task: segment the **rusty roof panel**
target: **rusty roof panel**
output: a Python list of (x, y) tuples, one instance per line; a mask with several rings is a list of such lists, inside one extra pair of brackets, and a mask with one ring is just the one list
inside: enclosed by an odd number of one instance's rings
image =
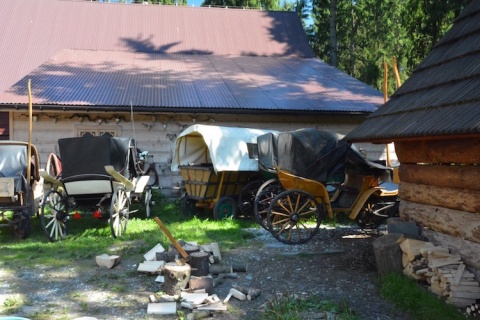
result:
[[(230, 57), (195, 55), (179, 55), (119, 52), (63, 50), (10, 88), (6, 94), (0, 95), (0, 104), (23, 104), (27, 79), (32, 79), (33, 94), (36, 104), (62, 106), (67, 109), (73, 106), (112, 106), (123, 109), (129, 108), (131, 104), (135, 107), (153, 111), (167, 108), (208, 109), (220, 109), (257, 110), (287, 112), (298, 111), (327, 112), (352, 112), (369, 113), (375, 110), (383, 100), (382, 94), (359, 81), (345, 77), (337, 70), (316, 59), (282, 58), (274, 57)], [(316, 76), (317, 68), (332, 76)]]

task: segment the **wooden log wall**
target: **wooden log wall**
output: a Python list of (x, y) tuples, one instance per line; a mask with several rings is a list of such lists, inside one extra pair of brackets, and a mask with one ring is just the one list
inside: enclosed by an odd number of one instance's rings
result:
[(426, 228), (480, 244), (480, 137), (476, 137), (441, 140), (426, 140), (402, 142), (396, 142), (395, 147), (400, 164), (399, 173), (400, 181), (399, 196), (401, 201), (400, 214), (404, 220), (413, 220)]

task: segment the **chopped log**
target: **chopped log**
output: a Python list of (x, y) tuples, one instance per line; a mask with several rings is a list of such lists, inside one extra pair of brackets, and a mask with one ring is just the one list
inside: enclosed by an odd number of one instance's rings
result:
[(247, 295), (247, 299), (250, 300), (252, 300), (256, 298), (261, 295), (261, 290), (256, 288), (250, 288), (248, 291)]
[(206, 293), (211, 294), (213, 294), (214, 290), (213, 288), (214, 284), (213, 279), (211, 276), (203, 276), (199, 277), (195, 276), (191, 276), (190, 279), (189, 284), (189, 288), (190, 288), (194, 290), (200, 289), (204, 289)]
[(161, 315), (176, 314), (176, 303), (174, 302), (164, 302), (162, 303), (149, 303), (147, 309), (147, 314), (156, 314)]
[[(144, 257), (145, 261), (152, 261), (157, 260), (157, 253), (161, 253), (165, 251), (165, 250), (161, 244), (159, 243), (145, 254)], [(159, 259), (162, 260), (164, 259)]]
[(146, 261), (144, 262), (139, 264), (139, 265), (137, 269), (138, 272), (155, 273), (159, 273), (164, 265), (164, 261)]
[(178, 253), (178, 251), (174, 250), (175, 251), (156, 252), (156, 260), (159, 261), (165, 261), (166, 263), (175, 261), (176, 256)]
[(431, 268), (435, 268), (450, 265), (454, 264), (456, 265), (460, 264), (461, 260), (461, 257), (458, 255), (451, 255), (450, 257), (435, 259), (429, 261), (428, 266)]
[(212, 254), (217, 263), (217, 259), (218, 261), (218, 262), (222, 260), (221, 254), (219, 246), (220, 245), (216, 242), (214, 242), (210, 244), (210, 249), (212, 250)]
[(208, 275), (209, 271), (209, 258), (210, 254), (206, 252), (192, 252), (189, 256), (189, 264), (190, 264), (192, 268), (192, 272), (191, 274), (195, 276), (204, 276)]
[(248, 268), (248, 265), (246, 263), (236, 262), (231, 264), (233, 265), (232, 266), (233, 272), (247, 272)]
[(218, 274), (229, 273), (233, 273), (233, 267), (230, 265), (222, 265), (213, 264), (209, 265), (209, 273), (214, 275)]
[(438, 186), (447, 187), (458, 189), (467, 189), (480, 191), (480, 184), (477, 182), (480, 181), (480, 166), (458, 165), (427, 165), (405, 164), (401, 164), (399, 168), (400, 181), (405, 182)]
[(377, 270), (378, 273), (381, 277), (390, 273), (402, 273), (403, 270), (402, 265), (402, 251), (399, 246), (397, 242), (398, 239), (404, 235), (401, 234), (389, 233), (391, 234), (384, 235), (378, 238), (373, 242), (373, 246)]
[(410, 262), (407, 254), (406, 253), (402, 253), (402, 267), (405, 268)]
[(239, 300), (246, 300), (246, 295), (243, 293), (233, 288), (231, 288), (229, 292), (230, 294), (231, 292), (232, 296)]
[(163, 272), (165, 279), (164, 285), (164, 290), (167, 294), (172, 295), (176, 295), (180, 294), (182, 290), (186, 287), (189, 281), (191, 272), (191, 267), (187, 264), (183, 265), (179, 265), (175, 262), (171, 262), (164, 265)]
[(456, 210), (469, 212), (473, 213), (480, 212), (480, 191), (474, 190), (456, 188), (446, 187), (440, 187), (431, 185), (406, 182), (401, 181), (399, 188), (399, 196), (402, 200), (406, 200), (414, 202), (427, 204)]
[[(463, 239), (480, 244), (480, 214), (476, 214), (468, 212), (462, 211), (410, 201), (402, 200), (400, 207), (400, 216), (405, 219), (415, 220), (420, 225), (434, 231), (441, 232), (442, 234), (449, 235), (452, 241), (459, 242)], [(449, 247), (450, 241), (441, 242), (445, 246)], [(476, 256), (479, 263), (477, 269), (480, 269), (480, 264), (479, 255)], [(429, 233), (429, 230), (423, 230), (424, 233)]]
[(196, 245), (186, 244), (182, 246), (182, 247), (189, 256), (193, 253), (195, 252), (199, 252), (200, 251), (200, 247)]
[(427, 246), (425, 247), (420, 248), (420, 254), (424, 257), (437, 257), (435, 258), (447, 257), (450, 255), (450, 251), (447, 247), (439, 246), (430, 247), (432, 246)]
[(455, 275), (453, 282), (453, 284), (457, 285), (459, 284), (462, 277), (463, 273), (465, 269), (465, 264), (463, 263), (461, 263)]
[(97, 256), (96, 257), (96, 262), (98, 266), (110, 269), (114, 267), (120, 263), (121, 257), (117, 255), (113, 255), (104, 254)]
[(406, 238), (406, 239), (399, 244), (402, 251), (403, 252), (408, 255), (407, 256), (409, 262), (413, 261), (416, 257), (420, 255), (421, 248), (434, 247), (434, 245), (435, 244), (424, 241), (413, 239)]
[(202, 310), (204, 311), (195, 311), (187, 315), (187, 320), (198, 320), (203, 319), (209, 317), (211, 313), (207, 310)]
[(478, 156), (480, 153), (480, 139), (464, 138), (453, 138), (451, 139), (423, 140), (411, 141), (399, 141), (395, 142), (395, 150), (399, 160), (402, 164), (407, 163), (413, 164), (420, 163), (426, 163), (449, 164), (453, 163), (464, 164), (471, 164), (478, 163)]

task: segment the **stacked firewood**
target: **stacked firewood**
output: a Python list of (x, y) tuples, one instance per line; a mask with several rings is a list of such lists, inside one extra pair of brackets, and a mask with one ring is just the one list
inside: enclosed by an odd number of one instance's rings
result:
[(399, 239), (400, 247), (403, 253), (402, 258), (403, 267), (404, 267), (403, 273), (427, 284), (430, 291), (443, 299), (448, 303), (452, 304), (458, 307), (466, 307), (475, 303), (477, 299), (480, 299), (480, 286), (473, 273), (467, 270), (460, 256), (461, 255), (451, 254), (448, 248), (441, 246), (436, 246), (432, 243), (413, 239)]

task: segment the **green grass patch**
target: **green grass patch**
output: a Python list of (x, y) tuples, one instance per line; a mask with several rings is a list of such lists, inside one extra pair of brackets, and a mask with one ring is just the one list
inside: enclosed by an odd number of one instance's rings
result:
[(263, 320), (302, 320), (312, 315), (318, 316), (323, 313), (325, 319), (333, 318), (329, 315), (335, 315), (335, 319), (344, 320), (360, 320), (361, 318), (352, 311), (348, 306), (347, 301), (342, 301), (338, 303), (330, 301), (322, 300), (317, 296), (299, 297), (295, 295), (287, 294), (279, 297), (268, 302), (265, 309), (260, 318)]
[(416, 320), (434, 320), (443, 319), (456, 320), (465, 319), (465, 316), (454, 306), (447, 304), (435, 295), (419, 284), (415, 280), (399, 274), (391, 274), (381, 278), (380, 290), (383, 298), (392, 303), (396, 308), (409, 314), (409, 319)]

